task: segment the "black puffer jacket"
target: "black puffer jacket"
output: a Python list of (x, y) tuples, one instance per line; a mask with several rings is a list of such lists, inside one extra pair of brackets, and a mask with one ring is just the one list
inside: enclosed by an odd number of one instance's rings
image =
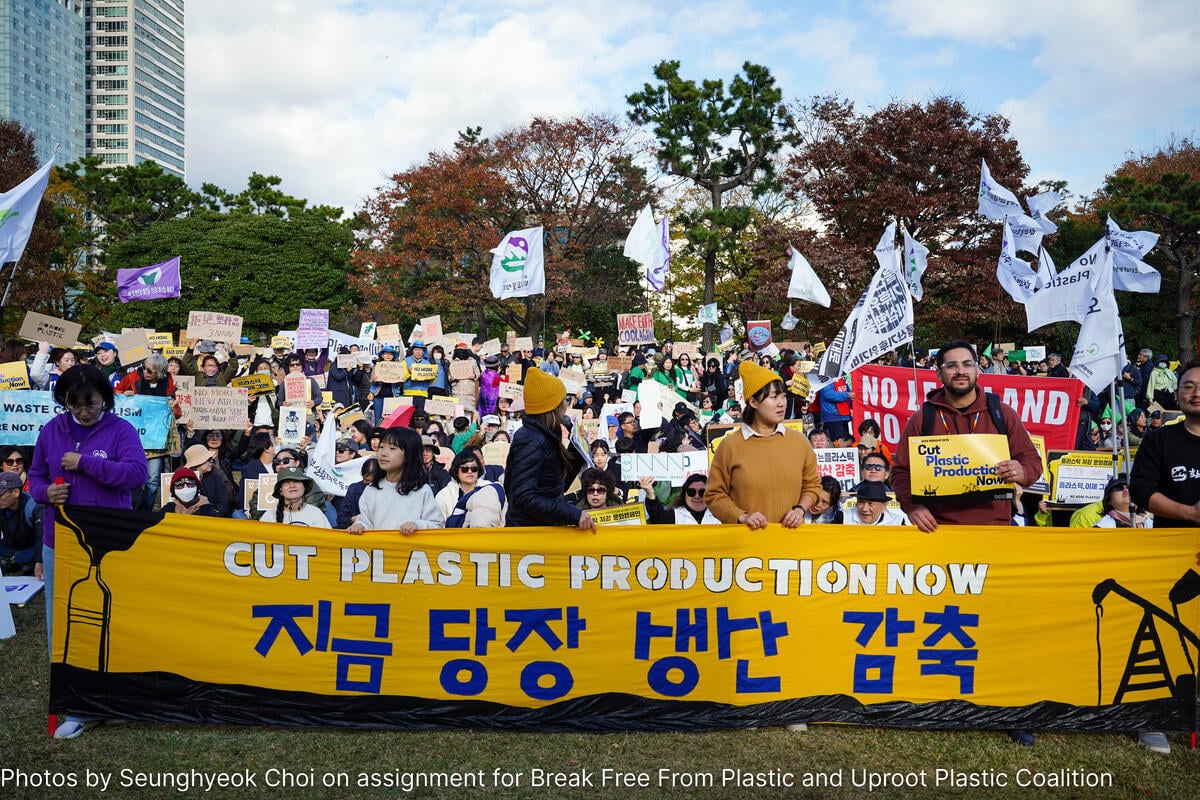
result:
[(575, 526), (579, 521), (582, 511), (567, 501), (563, 494), (583, 465), (582, 458), (572, 451), (568, 456), (570, 461), (565, 471), (563, 467), (558, 436), (534, 420), (526, 418), (523, 425), (513, 437), (504, 478), (504, 487), (509, 503), (506, 521), (507, 527), (546, 526)]

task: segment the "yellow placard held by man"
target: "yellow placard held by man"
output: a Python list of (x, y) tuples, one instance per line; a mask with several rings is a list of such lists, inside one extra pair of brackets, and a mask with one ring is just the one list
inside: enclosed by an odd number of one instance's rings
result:
[(1001, 479), (995, 465), (1010, 458), (1007, 437), (1001, 434), (972, 434), (919, 437), (909, 439), (909, 457), (913, 497), (932, 498), (959, 497), (978, 493), (993, 494), (998, 490), (1012, 489), (1012, 483)]
[(438, 370), (438, 364), (414, 363), (411, 367), (410, 372), (411, 380), (420, 382), (437, 380)]

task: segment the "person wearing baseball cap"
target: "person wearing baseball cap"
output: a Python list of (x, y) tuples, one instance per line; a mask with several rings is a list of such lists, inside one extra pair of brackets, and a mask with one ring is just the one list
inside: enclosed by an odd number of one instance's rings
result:
[(564, 492), (584, 465), (582, 455), (563, 446), (562, 439), (566, 407), (566, 387), (559, 378), (535, 369), (527, 373), (524, 389), (524, 423), (514, 434), (504, 477), (504, 489), (509, 501), (506, 523), (507, 527), (553, 526), (573, 526), (581, 530), (596, 531), (591, 515), (564, 499)]
[(34, 523), (36, 504), (30, 495), (22, 490), (23, 482), (21, 475), (3, 470), (0, 474), (0, 569), (6, 575), (33, 575), (36, 564), (42, 561), (40, 536)]
[(724, 437), (712, 460), (705, 499), (712, 513), (725, 524), (744, 524), (754, 531), (774, 522), (790, 529), (801, 525), (819, 499), (821, 486), (815, 453), (805, 436), (783, 425), (787, 402), (786, 391), (782, 377), (748, 359), (740, 363), (738, 368), (746, 400), (741, 427)]

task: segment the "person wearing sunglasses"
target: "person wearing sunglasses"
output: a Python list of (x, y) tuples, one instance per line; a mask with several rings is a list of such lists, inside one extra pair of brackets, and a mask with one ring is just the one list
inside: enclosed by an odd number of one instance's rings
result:
[(704, 498), (707, 487), (707, 475), (697, 473), (687, 477), (679, 494), (672, 504), (665, 507), (656, 495), (656, 483), (653, 477), (645, 476), (638, 482), (644, 492), (647, 518), (651, 524), (710, 524), (714, 525), (721, 524), (708, 508)]
[(16, 446), (0, 447), (0, 472), (10, 472), (20, 475), (24, 489), (28, 490), (27, 477), (28, 460), (23, 449)]
[(451, 481), (437, 495), (436, 500), (446, 519), (446, 527), (490, 528), (503, 527), (503, 508), (505, 500), (503, 489), (499, 484), (487, 479), (484, 474), (486, 467), (479, 451), (471, 447), (466, 447), (453, 458), (450, 467)]
[(887, 458), (880, 453), (873, 452), (867, 454), (860, 463), (860, 473), (863, 481), (879, 482), (890, 488), (891, 469)]
[(199, 478), (194, 471), (185, 467), (181, 467), (173, 473), (170, 483), (170, 501), (163, 506), (162, 510), (167, 513), (175, 513), (214, 517), (220, 516), (217, 509), (200, 491), (200, 483)]
[(598, 509), (622, 504), (622, 500), (616, 496), (616, 482), (614, 476), (605, 470), (589, 467), (582, 472), (580, 479), (581, 485), (580, 498), (576, 506), (583, 510)]

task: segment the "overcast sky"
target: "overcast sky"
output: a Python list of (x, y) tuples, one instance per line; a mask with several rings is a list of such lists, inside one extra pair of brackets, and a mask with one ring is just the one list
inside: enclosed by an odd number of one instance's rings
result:
[(569, 116), (593, 112), (626, 113), (625, 97), (651, 79), (654, 63), (677, 58), (683, 77), (730, 79), (747, 59), (768, 66), (788, 99), (836, 92), (866, 111), (895, 99), (923, 101), (942, 94), (955, 95), (978, 113), (1004, 112), (1032, 170), (1031, 179), (1064, 178), (1076, 194), (1090, 194), (1130, 152), (1153, 151), (1174, 137), (1197, 136), (1200, 96), (1200, 3), (1192, 0), (837, 0), (798, 2), (631, 0), (464, 0), (457, 2), (390, 0), (188, 0), (187, 11), (187, 147), (189, 184), (212, 183), (239, 190), (252, 170), (281, 176), (285, 192), (352, 211), (392, 174), (452, 145), (458, 131), (479, 124), (486, 134), (526, 122), (532, 115)]

